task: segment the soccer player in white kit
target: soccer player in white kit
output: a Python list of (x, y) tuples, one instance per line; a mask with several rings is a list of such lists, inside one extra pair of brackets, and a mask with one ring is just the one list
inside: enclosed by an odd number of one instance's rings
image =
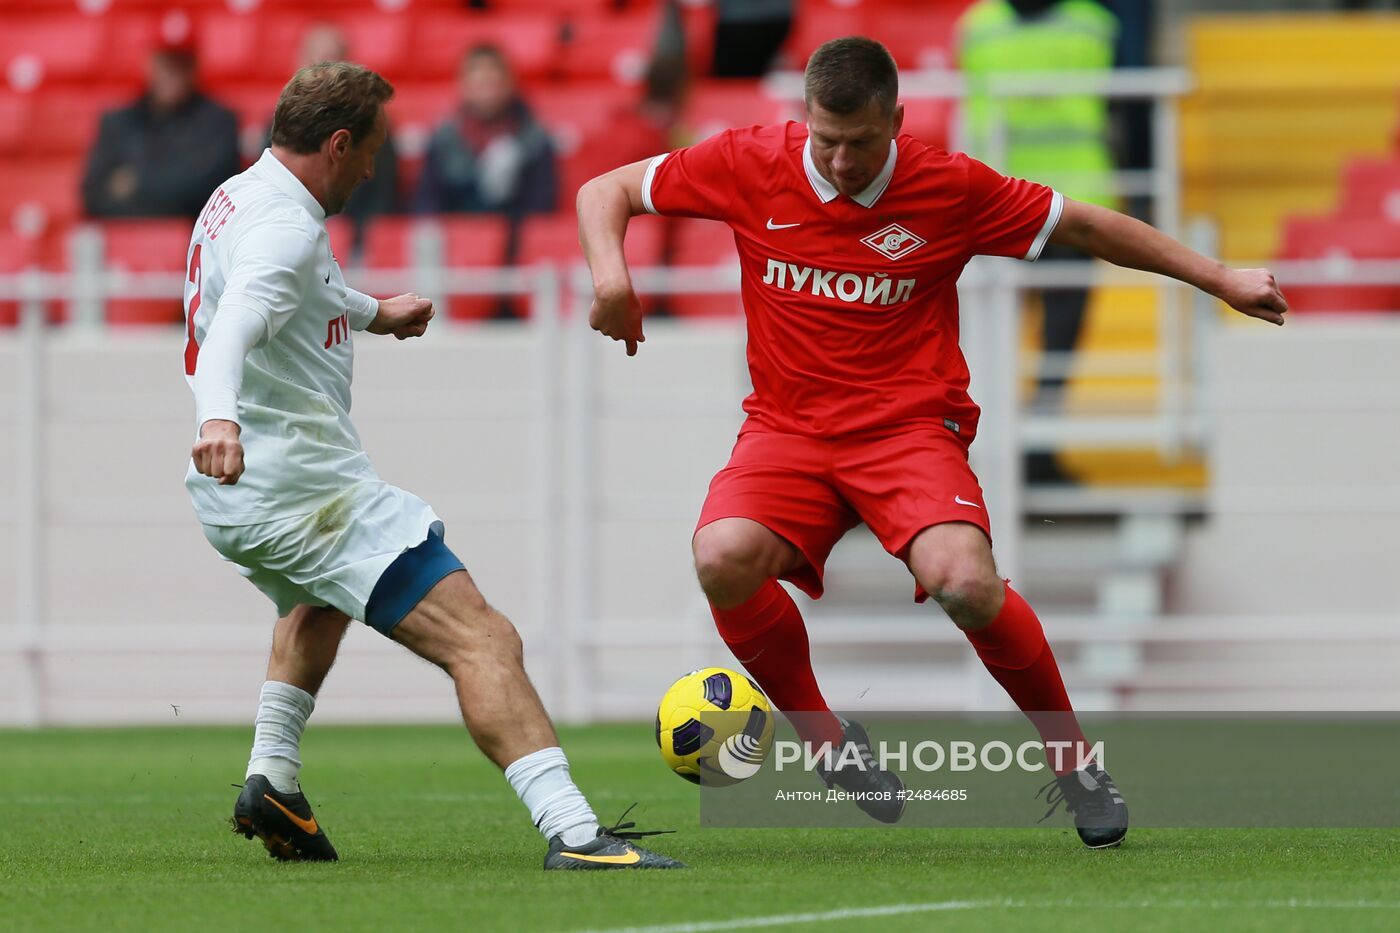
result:
[(510, 621), (490, 607), (443, 539), (443, 524), (425, 501), (378, 478), (348, 417), (355, 330), (405, 339), (423, 335), (433, 314), (431, 302), (411, 294), (380, 301), (347, 287), (329, 244), (324, 218), (341, 210), (355, 186), (372, 175), (374, 158), (387, 133), (384, 105), (394, 90), (381, 76), (360, 66), (340, 62), (315, 64), (299, 70), (282, 90), (274, 116), (270, 147), (250, 169), (226, 181), (210, 198), (195, 225), (187, 256), (185, 373), (195, 395), (198, 432), (185, 482), (206, 536), (216, 550), (276, 604), (278, 615), (245, 783), (234, 807), (234, 831), (261, 840), (278, 859), (333, 860), (338, 857), (298, 786), (300, 737), (350, 619), (362, 620), (450, 674), (468, 730), (483, 752), (502, 769), (547, 843), (546, 869), (682, 868), (681, 864), (633, 844), (639, 834), (603, 827), (573, 781), (556, 733), (524, 670), (520, 638)]

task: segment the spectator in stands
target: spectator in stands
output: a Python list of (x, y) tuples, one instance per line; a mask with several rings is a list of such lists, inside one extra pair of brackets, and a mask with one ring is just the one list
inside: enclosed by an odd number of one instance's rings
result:
[[(399, 206), (399, 161), (391, 129), (389, 134), (375, 156), (373, 177), (356, 188), (342, 212), (353, 225), (353, 250), (358, 254), (363, 248), (365, 235), (370, 219), (377, 215), (396, 212)], [(342, 31), (333, 24), (324, 22), (310, 26), (304, 34), (298, 52), (297, 68), (325, 61), (345, 61), (350, 59), (349, 45)], [(270, 146), (270, 125), (264, 137), (263, 148)]]
[(500, 213), (514, 217), (554, 211), (558, 198), (558, 173), (553, 143), (518, 92), (503, 52), (495, 45), (485, 44), (472, 47), (464, 57), (460, 74), (462, 101), (458, 109), (439, 126), (429, 141), (415, 206), (422, 212)]
[(103, 114), (95, 145), (89, 155), (81, 186), (85, 211), (92, 217), (195, 217), (216, 187), (239, 170), (237, 118), (233, 112), (197, 90), (195, 53), (188, 37), (175, 41), (162, 41), (149, 58), (147, 89), (133, 104)]
[[(1049, 97), (995, 99), (985, 88), (988, 78), (1016, 73), (1106, 70), (1113, 65), (1118, 23), (1112, 13), (1096, 0), (977, 0), (958, 22), (959, 61), (970, 82), (968, 121), (970, 153), (1008, 175), (1042, 181), (1074, 200), (1115, 207), (1106, 100), (1100, 95), (1071, 94)], [(1057, 408), (1067, 382), (1068, 364), (1081, 332), (1089, 293), (1086, 287), (1043, 290), (1042, 346), (1047, 358), (1037, 383), (1036, 407)], [(1071, 483), (1054, 453), (1032, 453), (1025, 462), (1026, 478), (1033, 483)], [(1051, 245), (1042, 252), (1041, 259), (1083, 261), (1082, 254)]]

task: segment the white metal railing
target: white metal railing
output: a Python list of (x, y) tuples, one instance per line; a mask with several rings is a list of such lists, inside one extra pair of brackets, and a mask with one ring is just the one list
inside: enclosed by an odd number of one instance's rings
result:
[[(577, 267), (566, 277), (547, 265), (522, 270), (444, 270), (440, 284), (450, 294), (505, 294), (527, 297), (531, 307), (530, 320), (519, 325), (533, 335), (530, 386), (531, 504), (529, 508), (532, 615), (548, 621), (551, 698), (566, 717), (587, 718), (593, 701), (589, 672), (597, 651), (615, 643), (614, 635), (594, 636), (600, 568), (595, 550), (601, 511), (608, 508), (596, 471), (599, 378), (595, 360), (605, 343), (585, 325), (591, 291), (586, 271)], [(77, 294), (81, 287), (71, 276), (26, 273), (0, 276), (0, 301), (22, 301), (22, 324), (11, 337), (22, 346), (15, 425), (17, 487), (13, 492), (17, 584), (12, 597), (17, 643), (9, 647), (23, 658), (29, 722), (43, 722), (43, 656), (54, 644), (44, 631), (43, 581), (50, 573), (45, 546), (45, 478), (51, 471), (43, 459), (47, 403), (46, 379), (48, 329), (42, 316), (45, 303)], [(1143, 282), (1136, 273), (1047, 265), (1043, 270), (1008, 262), (971, 274), (963, 281), (964, 321), (964, 345), (975, 379), (973, 392), (985, 411), (975, 454), (991, 507), (999, 516), (1021, 516), (1020, 452), (1037, 439), (1037, 423), (1020, 418), (1019, 366), (1005, 364), (1018, 355), (1018, 294), (1025, 285)], [(1289, 284), (1400, 283), (1400, 261), (1279, 263), (1274, 267), (1286, 290)], [(634, 280), (645, 294), (736, 294), (738, 270), (728, 265), (719, 269), (637, 269)], [(1205, 623), (1170, 634), (1148, 634), (1136, 623), (1106, 635), (1094, 624), (1065, 624), (1055, 634), (1060, 642), (1106, 638), (1142, 643), (1206, 633)], [(179, 294), (181, 275), (105, 279), (109, 297)], [(1017, 521), (1005, 521), (998, 536), (998, 560), (1008, 575), (1017, 576), (1021, 559)], [(729, 413), (745, 386), (729, 385), (714, 393), (712, 402), (693, 401), (678, 417)], [(413, 286), (412, 271), (380, 272), (356, 282), (376, 290), (401, 291)], [(1192, 392), (1190, 414), (1199, 420), (1209, 416), (1209, 401)], [(1210, 334), (1223, 325), (1224, 316), (1212, 310), (1199, 323)], [(651, 412), (644, 398), (609, 415)], [(676, 504), (639, 503), (640, 511), (677, 511)], [(900, 639), (899, 629), (869, 631), (878, 640)], [(1103, 429), (1105, 441), (1126, 436), (1111, 423)], [(1358, 640), (1375, 636), (1368, 622), (1355, 628)], [(1224, 637), (1250, 639), (1254, 630), (1236, 629)], [(704, 618), (699, 600), (685, 614)], [(923, 629), (908, 637), (929, 641)]]

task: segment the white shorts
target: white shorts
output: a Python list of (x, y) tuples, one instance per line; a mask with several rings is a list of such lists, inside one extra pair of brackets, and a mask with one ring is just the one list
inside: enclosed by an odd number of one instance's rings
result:
[(296, 605), (331, 606), (353, 618), (364, 622), (369, 598), (382, 574), (403, 552), (424, 542), (433, 527), (442, 523), (426, 501), (378, 479), (356, 483), (315, 512), (260, 524), (233, 526), (203, 525), (205, 535), (216, 550), (276, 604), (279, 617), (287, 616)]

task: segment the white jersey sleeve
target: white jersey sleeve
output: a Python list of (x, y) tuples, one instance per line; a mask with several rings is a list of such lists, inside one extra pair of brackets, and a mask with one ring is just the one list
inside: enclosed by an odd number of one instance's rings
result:
[(373, 297), (347, 287), (346, 303), (352, 329), (358, 331), (364, 331), (374, 320), (378, 316), (379, 300)]
[(207, 421), (219, 419), (239, 423), (238, 405), (247, 355), (254, 347), (266, 342), (268, 336), (265, 318), (247, 308), (236, 306), (224, 306), (210, 326), (200, 353), (199, 364), (192, 382), (196, 403), (196, 422), (200, 430)]

